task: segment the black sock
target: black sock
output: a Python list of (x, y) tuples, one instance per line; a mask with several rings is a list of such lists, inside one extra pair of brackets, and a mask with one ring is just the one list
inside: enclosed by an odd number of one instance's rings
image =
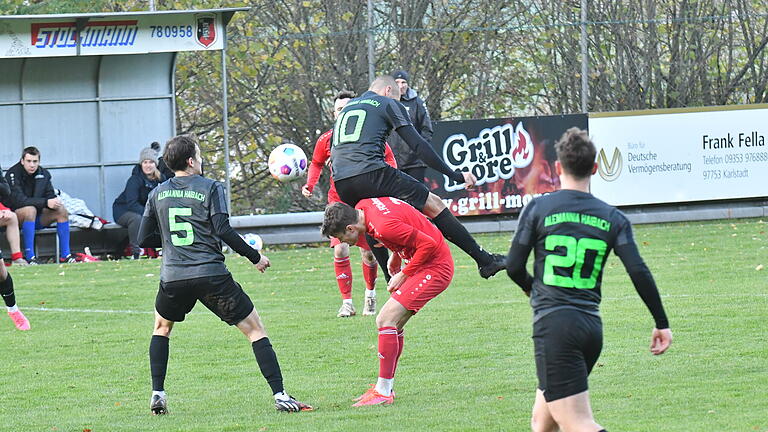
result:
[(607, 432), (607, 430), (605, 429), (601, 429), (601, 430), (597, 432)]
[(391, 277), (388, 271), (388, 267), (387, 265), (389, 257), (389, 254), (387, 249), (383, 247), (373, 247), (379, 242), (374, 238), (366, 233), (365, 237), (371, 250), (383, 273), (386, 281), (388, 283)]
[[(15, 294), (14, 295), (13, 282), (10, 273), (8, 273), (6, 279), (0, 283), (0, 292), (7, 307), (11, 307), (16, 305)], [(1, 261), (0, 265), (4, 265)]]
[(284, 390), (282, 377), (280, 367), (278, 363), (276, 355), (268, 338), (265, 337), (256, 341), (252, 342), (252, 348), (258, 364), (262, 373), (272, 390), (273, 394), (281, 392)]
[(153, 335), (151, 341), (149, 350), (152, 385), (153, 391), (164, 391), (164, 381), (166, 376), (168, 359), (169, 357), (169, 338), (164, 336), (157, 335)]
[(443, 234), (446, 239), (456, 245), (475, 260), (478, 265), (482, 266), (491, 262), (493, 258), (487, 251), (483, 250), (466, 229), (450, 211), (447, 207), (442, 212), (432, 219), (433, 222)]

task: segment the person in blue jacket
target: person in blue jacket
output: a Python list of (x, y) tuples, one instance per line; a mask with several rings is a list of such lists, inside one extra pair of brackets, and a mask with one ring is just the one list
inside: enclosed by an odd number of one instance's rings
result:
[(144, 210), (150, 191), (165, 179), (158, 169), (158, 154), (155, 149), (148, 147), (141, 150), (138, 164), (134, 168), (131, 175), (127, 181), (124, 191), (116, 198), (113, 204), (113, 218), (120, 225), (128, 229), (130, 247), (133, 259), (138, 259), (141, 254), (141, 249), (138, 243), (138, 232)]

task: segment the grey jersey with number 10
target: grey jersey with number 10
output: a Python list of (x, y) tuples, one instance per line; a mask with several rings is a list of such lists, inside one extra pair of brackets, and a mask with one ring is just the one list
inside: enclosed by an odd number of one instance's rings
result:
[(227, 274), (219, 238), (215, 235), (211, 217), (216, 214), (228, 214), (227, 210), (223, 186), (218, 182), (196, 175), (171, 178), (154, 189), (149, 196), (143, 217), (155, 217), (160, 228), (163, 251), (161, 275), (161, 281), (166, 282)]

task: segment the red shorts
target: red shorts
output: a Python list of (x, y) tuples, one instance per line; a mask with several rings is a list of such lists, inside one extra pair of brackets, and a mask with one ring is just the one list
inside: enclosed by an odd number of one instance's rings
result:
[(453, 259), (429, 263), (429, 268), (425, 268), (418, 271), (407, 279), (390, 297), (395, 300), (408, 310), (416, 313), (429, 301), (434, 298), (445, 290), (451, 282), (454, 272), (454, 268)]
[[(370, 248), (368, 244), (366, 239), (365, 234), (361, 234), (358, 239), (356, 246), (357, 246), (364, 250), (369, 251), (370, 251)], [(332, 248), (341, 243), (337, 238), (331, 236), (330, 241), (330, 247), (333, 247)]]

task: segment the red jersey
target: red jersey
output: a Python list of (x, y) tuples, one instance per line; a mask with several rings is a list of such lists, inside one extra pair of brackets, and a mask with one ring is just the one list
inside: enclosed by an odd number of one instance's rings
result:
[(361, 199), (355, 208), (363, 211), (365, 215), (367, 233), (379, 241), (386, 247), (408, 262), (407, 266), (402, 269), (403, 273), (409, 276), (437, 262), (450, 261), (452, 266), (452, 258), (450, 250), (441, 233), (423, 214), (405, 202), (391, 197)]
[[(323, 167), (329, 161), (331, 154), (331, 147), (332, 129), (323, 134), (317, 139), (313, 153), (311, 162), (308, 169), (308, 175), (306, 185), (311, 194), (320, 176)], [(332, 176), (330, 179), (330, 185), (328, 193), (328, 204), (341, 201), (336, 191), (334, 182)], [(393, 152), (387, 143), (385, 143), (385, 162), (394, 168), (398, 168)]]
[(10, 209), (2, 204), (2, 202), (0, 202), (0, 210), (10, 210)]

